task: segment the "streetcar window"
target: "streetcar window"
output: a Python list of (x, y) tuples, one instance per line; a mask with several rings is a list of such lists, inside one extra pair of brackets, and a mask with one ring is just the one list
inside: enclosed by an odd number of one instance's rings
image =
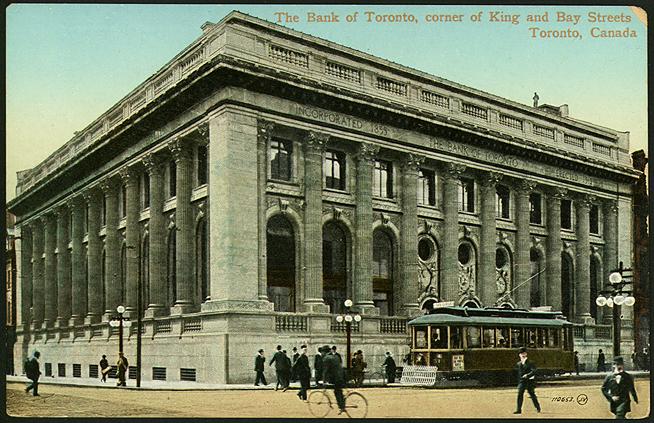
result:
[(548, 329), (544, 328), (539, 328), (538, 331), (538, 346), (542, 348), (544, 348), (548, 346)]
[(430, 360), (429, 365), (431, 366), (435, 366), (439, 369), (443, 369), (443, 355), (440, 353), (432, 353), (434, 352), (430, 353)]
[(415, 331), (415, 348), (419, 349), (422, 348), (427, 348), (427, 329), (425, 328), (416, 328)]
[(416, 354), (415, 363), (413, 364), (418, 365), (427, 365), (427, 363), (423, 354), (424, 353), (418, 353)]
[(431, 326), (431, 344), (430, 349), (448, 349), (447, 340), (447, 326)]
[(507, 328), (498, 328), (496, 332), (497, 346), (499, 348), (508, 348), (509, 346), (509, 329)]
[(460, 327), (451, 327), (450, 330), (450, 349), (462, 349), (463, 347), (463, 341), (462, 328)]
[(537, 347), (537, 330), (534, 328), (527, 328), (526, 330), (527, 346), (533, 348)]
[(466, 339), (468, 348), (481, 348), (481, 329), (478, 327), (466, 327)]
[(524, 346), (523, 328), (511, 328), (511, 347), (513, 348), (517, 348), (523, 346)]
[(558, 348), (559, 346), (560, 331), (559, 330), (554, 328), (550, 328), (549, 330), (548, 328), (548, 346), (554, 348)]
[(483, 335), (482, 340), (483, 344), (483, 348), (494, 348), (495, 346), (495, 329), (493, 328), (483, 328)]

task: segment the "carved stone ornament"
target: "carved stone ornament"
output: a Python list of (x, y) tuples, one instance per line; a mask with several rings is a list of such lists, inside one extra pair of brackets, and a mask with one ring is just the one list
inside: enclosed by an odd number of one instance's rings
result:
[(148, 173), (148, 174), (153, 175), (152, 174), (160, 169), (160, 165), (159, 167), (160, 162), (156, 156), (152, 153), (147, 153), (141, 160)]
[(257, 128), (257, 135), (259, 142), (266, 143), (270, 140), (275, 127), (275, 123), (271, 121), (263, 120), (259, 120)]
[(599, 248), (597, 246), (593, 245), (590, 248), (591, 254), (597, 254), (599, 252)]
[(606, 214), (616, 214), (618, 211), (618, 204), (616, 200), (610, 199), (606, 199), (608, 200), (604, 200), (604, 210)]
[(203, 122), (197, 126), (197, 129), (198, 133), (202, 139), (203, 140), (207, 142), (209, 141), (209, 123), (207, 122)]
[(405, 158), (402, 164), (405, 170), (410, 171), (418, 172), (420, 168), (425, 162), (425, 157), (416, 154), (408, 153)]
[(453, 179), (459, 179), (465, 171), (467, 167), (463, 164), (448, 162), (445, 166), (445, 171), (442, 176), (446, 178)]
[(536, 182), (528, 179), (521, 179), (518, 183), (517, 187), (520, 192), (524, 194), (529, 194), (536, 188), (537, 184)]
[(342, 216), (343, 210), (334, 206), (333, 205), (332, 210), (333, 218), (336, 220), (340, 220)]
[(532, 244), (535, 248), (536, 247), (541, 244), (542, 240), (539, 238), (535, 236), (532, 236)]
[(459, 287), (459, 296), (468, 295), (473, 295), (475, 291), (475, 265), (467, 265), (465, 266), (459, 263), (459, 282), (458, 280)]
[(565, 241), (563, 243), (564, 250), (565, 248), (566, 250), (571, 248), (572, 246), (571, 242)]
[(367, 143), (361, 143), (358, 151), (357, 158), (360, 161), (367, 161), (372, 162), (376, 157), (379, 151), (379, 146)]
[(84, 199), (82, 195), (78, 195), (67, 199), (65, 203), (71, 212), (83, 206), (84, 202)]
[(558, 187), (553, 187), (551, 190), (550, 195), (554, 198), (559, 199), (561, 199), (565, 198), (568, 194), (568, 190), (564, 188)]
[(388, 224), (390, 221), (390, 216), (382, 212), (381, 214), (380, 212), (380, 218), (383, 225), (388, 225)]
[(309, 151), (314, 151), (322, 153), (324, 151), (325, 147), (331, 137), (327, 134), (314, 131), (309, 131), (306, 139), (305, 148)]
[(287, 213), (289, 204), (289, 201), (284, 199), (279, 198), (278, 201), (279, 207), (282, 214), (283, 214)]
[(169, 220), (168, 229), (171, 229), (175, 227), (175, 213), (172, 213), (168, 216)]
[(167, 146), (171, 153), (176, 163), (181, 160), (189, 158), (189, 150), (185, 142), (183, 142), (181, 138), (177, 137), (168, 142)]
[(483, 172), (480, 178), (480, 184), (485, 187), (492, 187), (496, 186), (498, 182), (502, 180), (503, 176), (501, 173), (489, 171), (490, 172)]
[(504, 242), (508, 239), (508, 236), (506, 232), (499, 232), (498, 235), (499, 242), (503, 243)]
[(579, 195), (576, 199), (576, 206), (581, 209), (587, 209), (596, 201), (596, 197), (591, 195), (581, 194), (583, 195)]
[(423, 220), (423, 224), (424, 232), (427, 233), (431, 232), (431, 231), (434, 226), (433, 222), (431, 222), (427, 220)]
[(469, 238), (471, 237), (472, 232), (470, 228), (468, 226), (464, 225), (463, 227), (463, 231), (464, 237)]
[(98, 185), (101, 190), (106, 194), (112, 193), (117, 187), (115, 181), (110, 177), (108, 177), (101, 181), (100, 181)]
[(119, 175), (122, 181), (127, 184), (134, 181), (135, 173), (131, 167), (127, 166), (125, 166), (119, 170)]

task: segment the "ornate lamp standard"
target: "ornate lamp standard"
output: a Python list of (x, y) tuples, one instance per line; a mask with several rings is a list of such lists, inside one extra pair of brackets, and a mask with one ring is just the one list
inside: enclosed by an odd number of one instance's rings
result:
[(119, 316), (112, 316), (108, 324), (112, 327), (119, 327), (119, 354), (123, 352), (123, 327), (131, 327), (131, 322), (128, 317), (123, 317), (123, 313), (125, 312), (125, 306), (119, 305), (116, 310)]
[(349, 378), (351, 363), (351, 329), (352, 321), (360, 322), (362, 318), (359, 314), (350, 310), (353, 304), (352, 300), (346, 299), (344, 303), (346, 309), (344, 315), (336, 315), (336, 320), (339, 324), (345, 321), (346, 331), (346, 345), (347, 367), (347, 373)]
[(613, 339), (613, 357), (620, 356), (621, 331), (620, 310), (622, 306), (633, 306), (635, 303), (635, 299), (632, 294), (632, 290), (625, 290), (625, 285), (632, 284), (632, 281), (626, 281), (623, 277), (623, 273), (632, 269), (624, 269), (621, 261), (618, 269), (612, 272), (609, 276), (609, 280), (610, 284), (607, 289), (600, 291), (600, 295), (596, 299), (596, 304), (601, 307), (606, 306), (612, 309)]

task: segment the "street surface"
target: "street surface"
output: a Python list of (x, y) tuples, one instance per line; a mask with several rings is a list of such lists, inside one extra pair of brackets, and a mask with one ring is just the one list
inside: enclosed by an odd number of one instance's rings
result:
[[(7, 386), (7, 413), (12, 416), (103, 417), (135, 416), (152, 417), (285, 417), (308, 418), (312, 417), (306, 404), (299, 400), (294, 389), (285, 392), (270, 390), (243, 390), (181, 391), (113, 389), (40, 384), (39, 388), (40, 398), (24, 392), (24, 384), (9, 382)], [(516, 388), (440, 389), (430, 389), (401, 387), (385, 388), (365, 388), (358, 390), (368, 399), (369, 407), (368, 418), (398, 418), (402, 417), (431, 418), (443, 417), (464, 418), (612, 418), (608, 405), (600, 390), (601, 380), (579, 380), (573, 381), (541, 383), (536, 389), (543, 411), (537, 414), (526, 392), (522, 416), (514, 415), (516, 396)], [(639, 405), (632, 403), (632, 412), (627, 416), (634, 419), (647, 417), (649, 413), (650, 379), (640, 378), (636, 380), (636, 388), (640, 401)], [(326, 417), (337, 417), (333, 411)], [(343, 415), (337, 418), (348, 418)]]

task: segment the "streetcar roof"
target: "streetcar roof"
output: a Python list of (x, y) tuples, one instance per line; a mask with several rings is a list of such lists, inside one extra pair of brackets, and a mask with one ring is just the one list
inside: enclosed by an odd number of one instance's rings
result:
[(413, 326), (418, 325), (449, 325), (472, 326), (514, 326), (537, 327), (560, 327), (572, 325), (571, 323), (565, 320), (560, 312), (532, 312), (525, 310), (480, 309), (460, 307), (445, 307), (436, 309), (429, 314), (424, 315), (411, 320), (408, 324)]

